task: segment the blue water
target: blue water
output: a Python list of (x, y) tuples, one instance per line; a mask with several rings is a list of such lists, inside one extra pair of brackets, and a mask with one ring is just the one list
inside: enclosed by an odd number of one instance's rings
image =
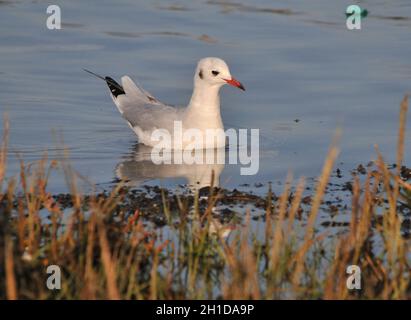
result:
[[(63, 147), (62, 136), (74, 169), (102, 187), (108, 186), (117, 176), (117, 168), (126, 162), (139, 184), (147, 183), (171, 186), (186, 183), (185, 167), (162, 176), (163, 169), (149, 168), (150, 175), (141, 176), (141, 164), (136, 161), (134, 170), (132, 161), (139, 157), (135, 136), (120, 116), (109, 96), (105, 85), (82, 71), (83, 67), (118, 79), (126, 73), (163, 102), (184, 106), (190, 98), (195, 63), (204, 56), (218, 56), (227, 61), (234, 76), (245, 84), (246, 92), (226, 87), (222, 89), (222, 114), (226, 128), (259, 128), (261, 132), (260, 169), (256, 176), (241, 176), (238, 165), (222, 167), (219, 183), (230, 188), (247, 183), (251, 189), (255, 183), (284, 180), (289, 169), (297, 176), (317, 177), (336, 127), (342, 128), (341, 153), (337, 165), (349, 180), (348, 170), (375, 158), (374, 144), (378, 144), (388, 162), (394, 162), (400, 101), (405, 93), (411, 92), (411, 3), (407, 1), (355, 1), (370, 13), (362, 22), (362, 30), (348, 31), (345, 24), (345, 2), (316, 1), (217, 1), (94, 1), (53, 1), (62, 8), (62, 30), (47, 30), (46, 25), (48, 1), (0, 1), (0, 112), (9, 114), (11, 128), (8, 176), (18, 173), (18, 155), (28, 162), (36, 162), (46, 150), (50, 158), (59, 156)], [(64, 181), (56, 174), (50, 187), (57, 191), (64, 190)], [(410, 161), (411, 127), (406, 136), (406, 161)]]

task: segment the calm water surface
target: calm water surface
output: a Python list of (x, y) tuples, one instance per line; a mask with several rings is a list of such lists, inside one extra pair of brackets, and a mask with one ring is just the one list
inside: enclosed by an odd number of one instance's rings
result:
[[(375, 158), (374, 145), (378, 144), (388, 161), (394, 161), (399, 104), (404, 94), (411, 91), (411, 1), (356, 1), (370, 12), (361, 31), (348, 31), (345, 26), (345, 2), (315, 1), (155, 1), (53, 1), (62, 8), (63, 29), (50, 31), (46, 27), (48, 1), (0, 1), (0, 111), (9, 113), (11, 126), (8, 176), (18, 173), (18, 154), (29, 163), (39, 159), (46, 150), (51, 158), (61, 154), (62, 145), (59, 136), (63, 136), (74, 168), (104, 188), (123, 175), (127, 175), (136, 186), (145, 183), (172, 186), (186, 183), (203, 168), (158, 168), (145, 161), (148, 152), (136, 145), (136, 137), (120, 116), (109, 96), (105, 84), (81, 71), (85, 68), (118, 78), (126, 73), (159, 99), (175, 105), (185, 105), (191, 96), (193, 72), (198, 59), (207, 56), (217, 56), (227, 60), (232, 72), (247, 88), (246, 93), (227, 87), (222, 88), (222, 113), (226, 128), (261, 128), (260, 170), (256, 176), (239, 176), (239, 166), (227, 165), (219, 168), (221, 185), (234, 188), (246, 184), (253, 189), (255, 183), (284, 180), (288, 170), (292, 169), (295, 176), (317, 176), (336, 127), (343, 128), (339, 165), (348, 181), (348, 170)], [(52, 186), (55, 192), (64, 190), (64, 180), (55, 176)], [(410, 160), (411, 131), (408, 131), (406, 159)]]

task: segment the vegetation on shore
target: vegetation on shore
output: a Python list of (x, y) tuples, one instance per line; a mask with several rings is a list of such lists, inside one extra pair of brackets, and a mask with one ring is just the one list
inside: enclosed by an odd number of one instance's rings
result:
[[(214, 207), (225, 197), (221, 189), (211, 187), (207, 195), (182, 196), (170, 195), (164, 190), (160, 190), (161, 204), (156, 213), (163, 218), (164, 228), (148, 222), (144, 219), (150, 207), (128, 207), (123, 204), (130, 191), (120, 182), (107, 194), (84, 194), (78, 191), (77, 183), (80, 178), (67, 162), (43, 159), (33, 167), (21, 161), (20, 177), (6, 178), (8, 122), (4, 122), (3, 143), (0, 152), (0, 299), (278, 299), (411, 299), (411, 239), (402, 226), (406, 214), (399, 206), (407, 208), (408, 216), (411, 209), (411, 185), (408, 177), (402, 175), (408, 101), (406, 96), (401, 103), (396, 167), (389, 168), (377, 150), (378, 159), (373, 170), (367, 171), (365, 181), (353, 176), (351, 206), (347, 210), (351, 219), (344, 231), (330, 234), (329, 230), (316, 228), (316, 222), (321, 211), (321, 205), (339, 151), (336, 142), (332, 144), (308, 206), (304, 205), (305, 179), (298, 180), (295, 190), (291, 193), (292, 177), (288, 177), (281, 195), (274, 198), (270, 189), (264, 202), (265, 212), (263, 221), (252, 222), (250, 211), (245, 211), (243, 219), (233, 230), (215, 217)], [(48, 178), (52, 170), (61, 170), (65, 175), (70, 191), (69, 206), (63, 206), (60, 200), (48, 191)], [(50, 265), (58, 265), (62, 272), (61, 290), (49, 290), (46, 285), (48, 275), (45, 268)], [(358, 265), (361, 270), (361, 290), (347, 290), (348, 265)]]

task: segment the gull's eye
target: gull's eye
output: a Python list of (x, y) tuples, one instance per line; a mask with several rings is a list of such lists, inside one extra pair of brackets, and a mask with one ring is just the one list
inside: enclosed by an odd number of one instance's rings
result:
[(221, 72), (214, 70), (213, 70), (212, 73), (215, 77), (216, 76)]

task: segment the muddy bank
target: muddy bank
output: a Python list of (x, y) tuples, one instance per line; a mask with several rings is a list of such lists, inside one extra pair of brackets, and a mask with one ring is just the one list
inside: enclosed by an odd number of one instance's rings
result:
[[(212, 207), (211, 215), (222, 224), (235, 225), (241, 224), (247, 211), (253, 221), (265, 221), (268, 210), (275, 217), (280, 202), (281, 192), (274, 192), (271, 183), (251, 185), (243, 184), (238, 189), (213, 188), (204, 187), (196, 191), (188, 186), (181, 186), (176, 189), (165, 189), (158, 186), (143, 186), (138, 188), (124, 187), (119, 188), (116, 194), (117, 202), (114, 210), (119, 217), (125, 218), (138, 212), (145, 222), (160, 228), (168, 224), (167, 213), (171, 214), (172, 219), (175, 224), (179, 224), (182, 219), (189, 218), (197, 204), (200, 212), (205, 215), (207, 208)], [(368, 179), (372, 180), (377, 173), (374, 163), (371, 162), (365, 165), (361, 164), (356, 168), (347, 172), (342, 172), (338, 167), (334, 170), (326, 189), (324, 198), (321, 204), (318, 225), (324, 228), (341, 228), (349, 226), (352, 203), (353, 186), (355, 179), (362, 180)], [(401, 189), (400, 195), (397, 205), (397, 212), (401, 215), (402, 223), (402, 234), (406, 239), (411, 237), (411, 197), (407, 190)], [(310, 182), (306, 186), (296, 213), (296, 220), (304, 220), (308, 215), (315, 192), (315, 185), (316, 179), (306, 179)], [(51, 196), (61, 210), (68, 211), (74, 207), (72, 194), (60, 193)], [(114, 190), (110, 189), (94, 194), (89, 194), (82, 196), (81, 205), (84, 211), (88, 211), (90, 199), (102, 199), (107, 200), (112, 194)], [(377, 188), (375, 203), (380, 207), (382, 212), (388, 208), (388, 201), (383, 191), (382, 183), (380, 182)], [(400, 170), (402, 180), (410, 182), (411, 178), (411, 169), (403, 165)], [(294, 200), (296, 192), (295, 186), (291, 186), (286, 202), (288, 209)], [(258, 195), (253, 192), (257, 188), (263, 188), (267, 190), (265, 196)], [(376, 216), (373, 222), (374, 228), (382, 223), (382, 216)], [(22, 200), (17, 196), (13, 202), (13, 206), (17, 209)], [(389, 165), (389, 169), (396, 169), (394, 165)], [(51, 218), (47, 214), (46, 219)]]

